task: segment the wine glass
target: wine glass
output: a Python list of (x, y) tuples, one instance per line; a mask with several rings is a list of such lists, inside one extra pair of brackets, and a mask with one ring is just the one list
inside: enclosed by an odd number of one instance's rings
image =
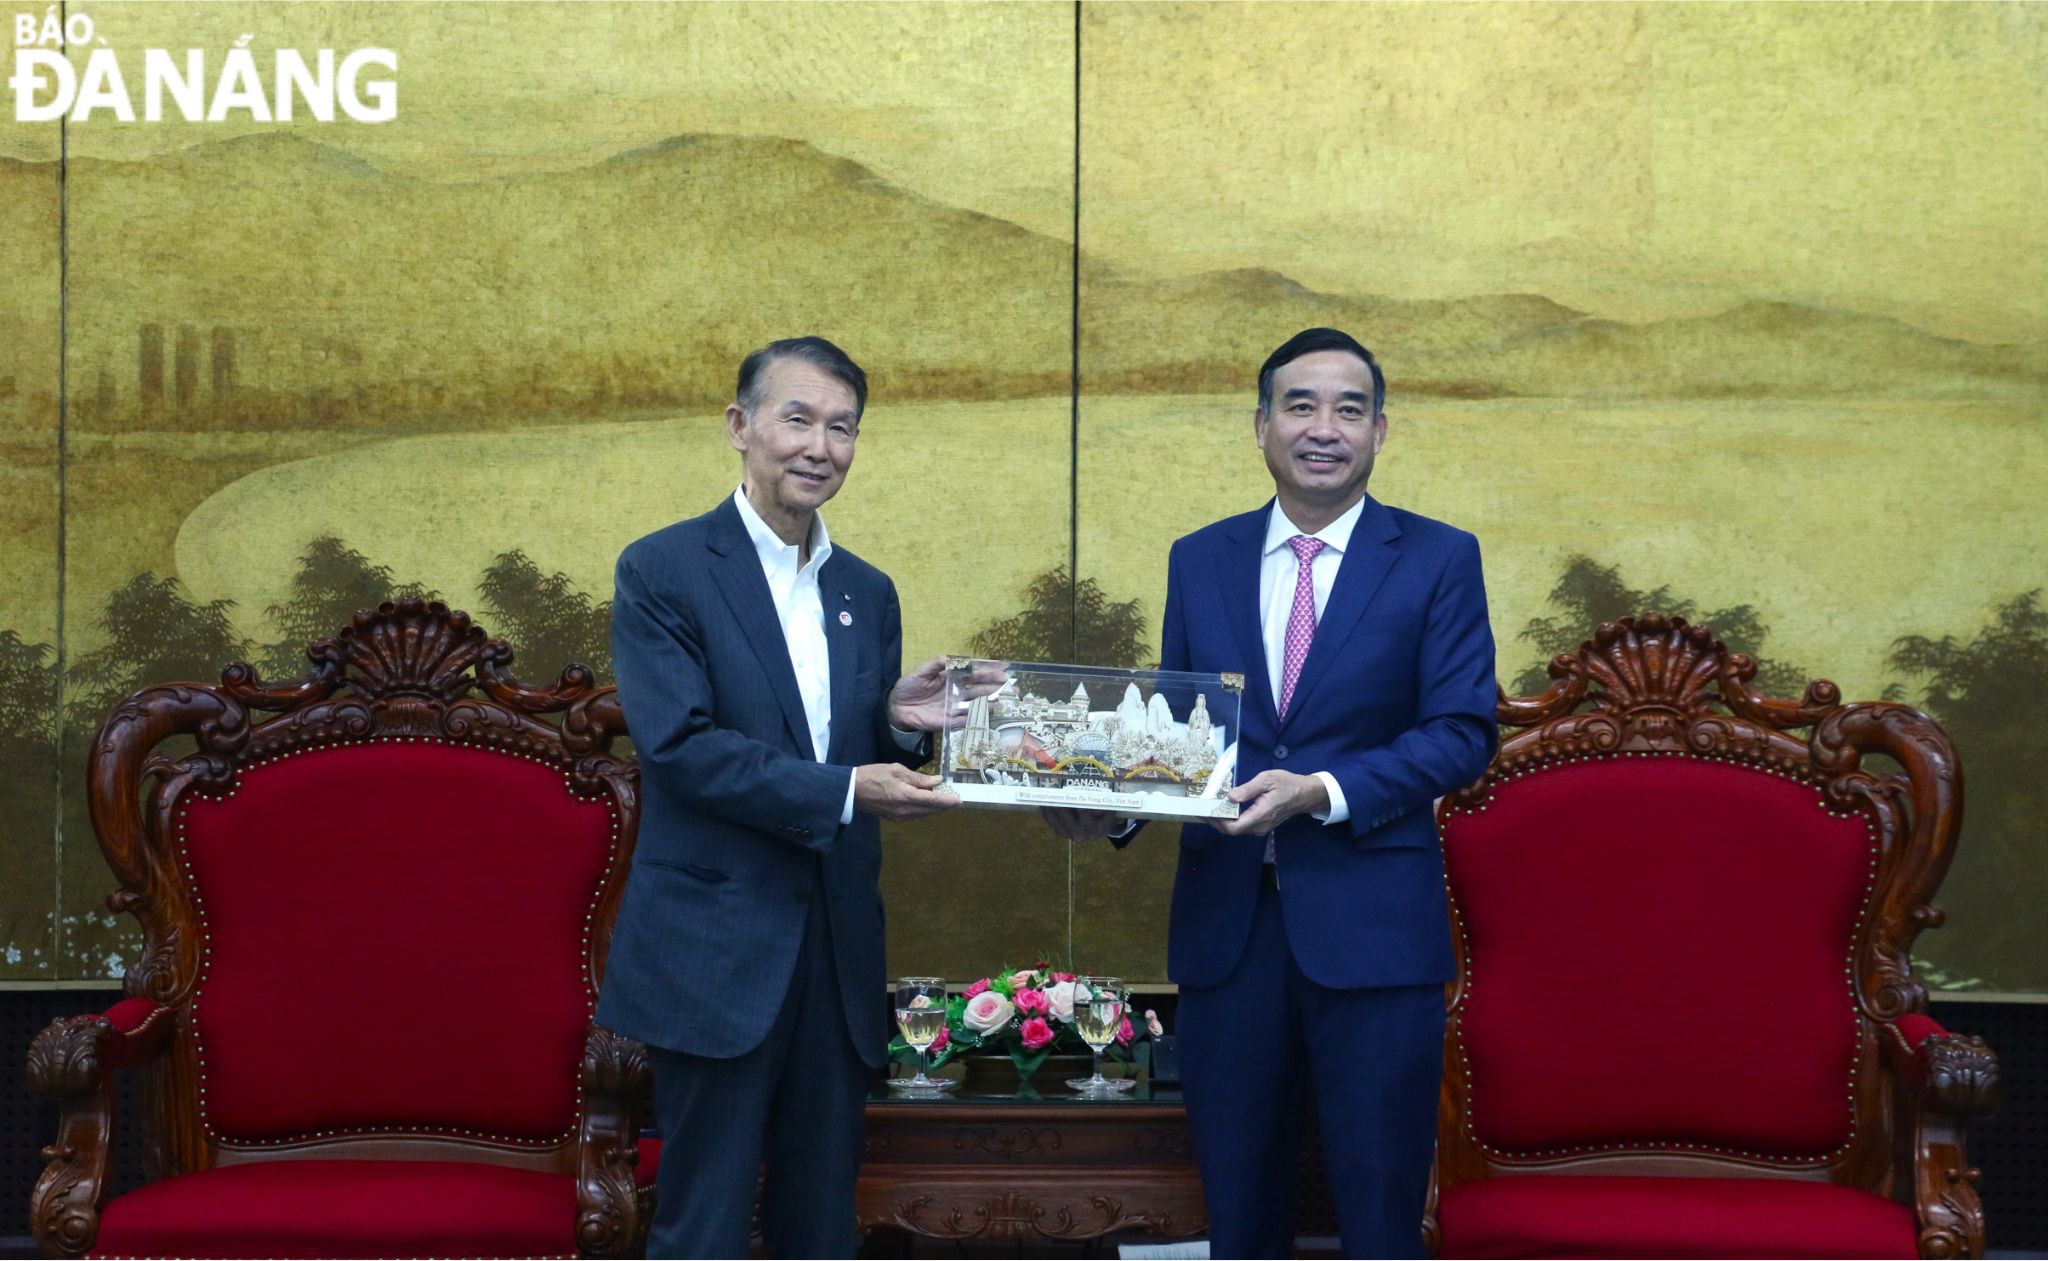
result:
[(890, 1079), (891, 1088), (924, 1093), (952, 1089), (957, 1083), (949, 1079), (931, 1078), (926, 1073), (928, 1050), (946, 1024), (946, 983), (939, 977), (903, 977), (898, 980), (895, 990), (894, 1004), (897, 1026), (906, 1043), (918, 1052), (918, 1069), (913, 1079)]
[(1113, 1096), (1134, 1086), (1135, 1080), (1105, 1078), (1102, 1073), (1102, 1054), (1121, 1030), (1126, 1014), (1127, 996), (1120, 979), (1112, 976), (1084, 976), (1076, 977), (1073, 1006), (1075, 1027), (1094, 1055), (1094, 1072), (1091, 1078), (1068, 1080), (1069, 1087), (1091, 1096)]

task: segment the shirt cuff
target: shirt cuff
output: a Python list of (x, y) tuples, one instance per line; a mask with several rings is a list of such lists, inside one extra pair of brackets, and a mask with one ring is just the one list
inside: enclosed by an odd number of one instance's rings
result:
[(852, 824), (855, 805), (855, 785), (858, 773), (857, 769), (849, 774), (848, 785), (840, 822), (841, 826), (846, 826)]
[(916, 731), (905, 731), (890, 723), (890, 730), (895, 741), (900, 748), (907, 752), (917, 750), (923, 743), (927, 733)]
[(1351, 815), (1342, 788), (1331, 772), (1322, 771), (1313, 773), (1325, 786), (1329, 798), (1330, 806), (1327, 812), (1312, 812), (1312, 817), (1327, 825), (1347, 823)]
[(1123, 839), (1133, 834), (1139, 828), (1140, 820), (1136, 818), (1126, 818), (1121, 827), (1106, 834), (1105, 839), (1116, 840)]

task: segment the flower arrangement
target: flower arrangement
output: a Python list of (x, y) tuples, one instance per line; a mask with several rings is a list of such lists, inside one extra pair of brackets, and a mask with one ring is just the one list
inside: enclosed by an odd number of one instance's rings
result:
[[(978, 1052), (1007, 1055), (1015, 1064), (1020, 1078), (1027, 1081), (1049, 1055), (1060, 1053), (1090, 1054), (1090, 1049), (1074, 1025), (1073, 1000), (1075, 973), (1053, 970), (1050, 964), (1042, 960), (1025, 969), (1003, 970), (970, 983), (962, 993), (946, 998), (946, 1022), (929, 1049), (931, 1068), (937, 1068), (955, 1056)], [(1117, 1061), (1127, 1061), (1137, 1033), (1127, 1013), (1117, 1035), (1104, 1054)], [(917, 1054), (899, 1035), (890, 1042), (890, 1055), (904, 1063), (914, 1062)]]

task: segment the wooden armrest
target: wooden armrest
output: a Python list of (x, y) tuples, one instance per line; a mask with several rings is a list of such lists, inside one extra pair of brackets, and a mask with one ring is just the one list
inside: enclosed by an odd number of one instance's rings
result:
[(1920, 1051), (1927, 1065), (1924, 1088), (1932, 1105), (1952, 1115), (1962, 1117), (1987, 1116), (1996, 1111), (2003, 1098), (2003, 1086), (1996, 1057), (1983, 1040), (1974, 1036), (1944, 1033), (1925, 1042)]
[(110, 1069), (130, 1070), (142, 1066), (164, 1049), (175, 1024), (176, 1010), (139, 997), (126, 999), (104, 1012), (59, 1018), (37, 1035), (29, 1051), (25, 1087), (33, 1095), (66, 1099), (87, 1095), (96, 1090)]
[(1895, 1073), (1909, 1088), (1924, 1092), (1927, 1105), (1955, 1117), (1985, 1116), (1995, 1111), (2002, 1099), (2003, 1089), (1996, 1056), (1980, 1038), (1950, 1032), (1930, 1017), (1912, 1012), (1895, 1021), (1880, 1024), (1880, 1042)]
[(126, 999), (105, 1012), (60, 1018), (37, 1035), (28, 1052), (25, 1085), (31, 1094), (58, 1099), (61, 1108), (57, 1141), (41, 1151), (46, 1165), (31, 1195), (31, 1228), (39, 1245), (54, 1256), (84, 1256), (96, 1238), (100, 1210), (104, 1202), (113, 1136), (113, 1071), (141, 1067), (163, 1051), (175, 1022), (176, 1010), (139, 997)]
[(635, 1179), (643, 1112), (651, 1091), (651, 1066), (643, 1044), (594, 1025), (587, 1035), (582, 1067), (584, 1106), (578, 1149), (578, 1246), (583, 1256), (604, 1257), (634, 1255), (642, 1248), (649, 1218)]
[(1967, 1163), (1962, 1118), (1994, 1112), (2003, 1094), (1996, 1057), (1980, 1038), (1952, 1033), (1924, 1014), (1910, 1013), (1879, 1025), (1878, 1033), (1886, 1059), (1905, 1091), (1898, 1125), (1909, 1127), (1910, 1141), (1906, 1146), (1913, 1206), (1919, 1227), (1918, 1248), (1922, 1257), (1982, 1256), (1984, 1240), (1983, 1211), (1975, 1186), (1980, 1172)]

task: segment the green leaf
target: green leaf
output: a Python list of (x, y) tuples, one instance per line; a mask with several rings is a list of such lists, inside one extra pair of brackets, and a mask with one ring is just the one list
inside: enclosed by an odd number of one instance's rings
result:
[(1036, 1051), (1026, 1051), (1020, 1043), (1013, 1043), (1007, 1049), (1010, 1057), (1018, 1070), (1021, 1079), (1029, 1080), (1031, 1076), (1044, 1061), (1053, 1048), (1049, 1045)]

